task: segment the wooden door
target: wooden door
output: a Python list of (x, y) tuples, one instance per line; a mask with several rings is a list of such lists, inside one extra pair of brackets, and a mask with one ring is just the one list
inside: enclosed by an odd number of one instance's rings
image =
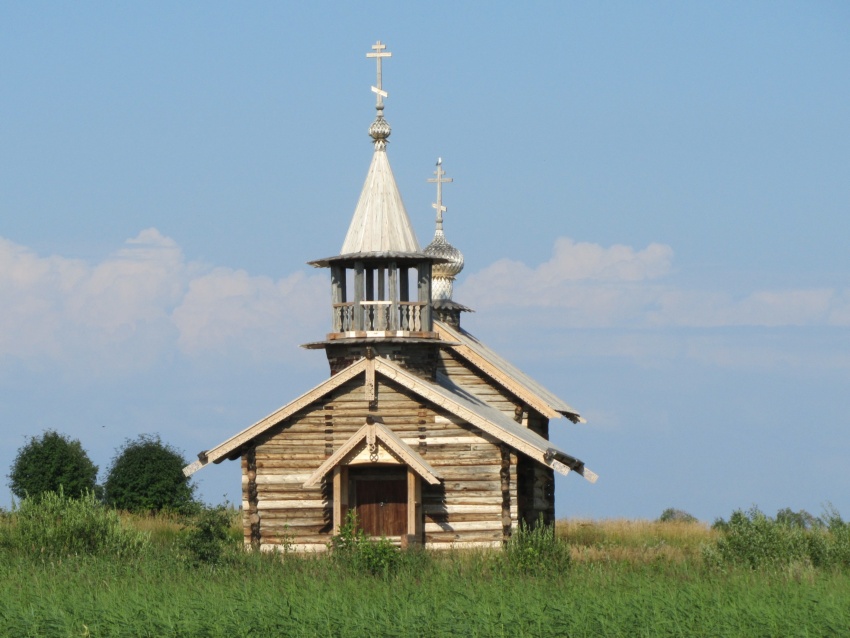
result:
[(350, 467), (349, 472), (355, 509), (360, 527), (369, 536), (400, 536), (407, 533), (407, 482), (405, 469), (392, 468), (362, 468)]

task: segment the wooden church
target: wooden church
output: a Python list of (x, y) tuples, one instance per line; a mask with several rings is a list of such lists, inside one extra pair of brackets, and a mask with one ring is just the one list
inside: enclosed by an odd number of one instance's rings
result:
[(183, 471), (188, 476), (210, 463), (241, 459), (245, 544), (268, 551), (285, 542), (300, 551), (323, 551), (350, 511), (356, 513), (359, 526), (368, 534), (432, 548), (499, 546), (523, 520), (554, 522), (554, 472), (574, 472), (593, 482), (597, 478), (582, 462), (549, 442), (549, 419), (564, 417), (575, 423), (582, 420), (577, 411), (504, 360), (460, 326), (460, 316), (467, 308), (452, 300), (452, 282), (463, 267), (463, 255), (446, 240), (442, 226), (442, 185), (448, 181), (439, 160), (435, 171), (437, 224), (434, 240), (423, 250), (418, 243), (391, 170), (386, 149), (391, 127), (384, 118), (381, 60), (391, 55), (379, 41), (367, 56), (377, 60), (377, 117), (368, 130), (375, 146), (372, 161), (340, 254), (309, 263), (331, 271), (331, 331), (322, 341), (303, 346), (326, 351), (331, 377), (246, 429), (203, 453)]

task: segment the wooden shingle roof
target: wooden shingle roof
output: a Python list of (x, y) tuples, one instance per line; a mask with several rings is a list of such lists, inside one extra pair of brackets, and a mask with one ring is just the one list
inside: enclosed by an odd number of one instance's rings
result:
[(363, 188), (341, 250), (340, 254), (389, 252), (416, 253), (422, 252), (403, 203), (385, 149), (377, 147), (374, 153)]
[(467, 361), (503, 387), (517, 396), (530, 406), (548, 418), (557, 418), (563, 415), (574, 422), (585, 422), (578, 411), (523, 372), (504, 359), (468, 332), (459, 327), (454, 327), (435, 319), (434, 326), (441, 338), (454, 343), (450, 348)]
[(501, 412), (472, 395), (445, 378), (439, 378), (437, 383), (428, 381), (383, 358), (377, 358), (372, 360), (363, 359), (343, 370), (268, 416), (209, 450), (198, 455), (199, 459), (183, 469), (184, 475), (189, 476), (211, 462), (218, 463), (228, 458), (235, 458), (256, 438), (360, 374), (364, 374), (364, 387), (366, 377), (370, 374), (380, 375), (394, 382), (508, 445), (546, 466), (557, 468), (562, 474), (573, 470), (595, 483), (596, 475), (584, 466), (583, 462), (573, 457), (533, 431), (517, 423)]

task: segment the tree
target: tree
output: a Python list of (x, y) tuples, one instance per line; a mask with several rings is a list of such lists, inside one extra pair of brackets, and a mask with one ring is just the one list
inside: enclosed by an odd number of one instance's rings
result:
[(141, 435), (133, 440), (127, 440), (122, 447), (118, 448), (109, 468), (104, 488), (107, 503), (117, 508), (137, 512), (147, 511), (152, 512), (163, 510), (184, 511), (194, 504), (194, 486), (182, 472), (186, 462), (180, 452), (171, 446), (162, 442), (157, 435)]
[(62, 490), (66, 496), (78, 497), (87, 492), (95, 492), (98, 468), (92, 462), (78, 440), (74, 440), (53, 430), (47, 430), (39, 437), (31, 437), (27, 443), (19, 449), (8, 476), (13, 494), (19, 498), (35, 497), (47, 492), (58, 492)]

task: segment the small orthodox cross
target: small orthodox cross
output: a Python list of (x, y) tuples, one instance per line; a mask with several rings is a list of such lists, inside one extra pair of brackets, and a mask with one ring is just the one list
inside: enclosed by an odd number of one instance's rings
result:
[(383, 107), (382, 98), (387, 97), (387, 93), (382, 90), (382, 58), (392, 56), (391, 52), (385, 52), (386, 46), (379, 41), (370, 47), (376, 51), (366, 54), (366, 58), (376, 58), (377, 62), (377, 86), (371, 87), (372, 91), (377, 94), (377, 107), (380, 111)]
[(432, 204), (432, 207), (437, 210), (437, 226), (438, 230), (442, 230), (442, 213), (447, 211), (446, 207), (442, 203), (442, 184), (452, 182), (453, 178), (445, 178), (445, 171), (441, 168), (442, 159), (438, 158), (436, 165), (435, 178), (428, 178), (428, 182), (437, 184), (437, 202)]

